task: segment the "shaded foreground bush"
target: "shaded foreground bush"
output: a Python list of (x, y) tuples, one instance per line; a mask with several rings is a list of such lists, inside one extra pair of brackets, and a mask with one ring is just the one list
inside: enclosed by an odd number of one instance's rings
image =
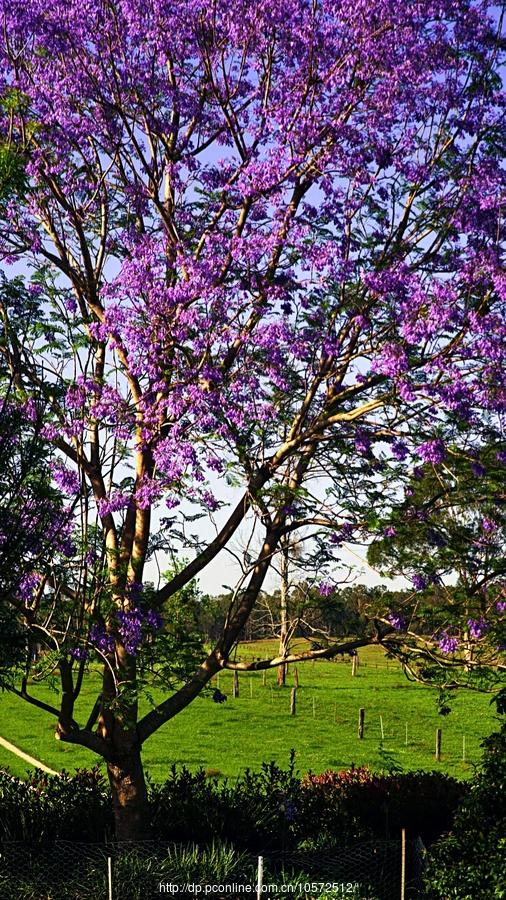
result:
[(0, 900), (76, 900), (102, 900), (109, 896), (107, 880), (107, 856), (112, 853), (114, 896), (126, 900), (146, 900), (159, 894), (159, 882), (166, 882), (181, 886), (193, 883), (204, 886), (232, 882), (253, 883), (256, 875), (254, 859), (218, 841), (203, 849), (194, 844), (163, 848), (153, 845), (114, 848), (93, 845), (55, 844), (53, 849), (40, 847), (38, 851), (26, 850), (16, 845), (10, 845), (0, 867)]
[(452, 832), (431, 849), (427, 874), (427, 884), (432, 896), (441, 900), (499, 900), (506, 897), (506, 721), (499, 732), (483, 741), (485, 751), (481, 770), (470, 786), (470, 790), (459, 809), (454, 822)]
[[(401, 828), (405, 826), (412, 837), (419, 835), (428, 844), (449, 827), (457, 807), (467, 791), (466, 785), (439, 773), (375, 774), (364, 768), (306, 776), (302, 781), (295, 773), (293, 759), (284, 771), (273, 763), (263, 765), (259, 772), (247, 772), (232, 785), (208, 778), (203, 771), (194, 773), (173, 767), (165, 783), (149, 786), (151, 837), (158, 842), (170, 842), (206, 844), (218, 839), (248, 852), (337, 847), (343, 847), (357, 841), (397, 837)], [(21, 841), (33, 846), (58, 840), (99, 843), (112, 838), (112, 813), (106, 782), (97, 770), (51, 776), (37, 772), (25, 781), (0, 772), (0, 841)]]
[[(184, 894), (188, 899), (209, 895), (219, 900), (232, 900), (246, 896), (256, 896), (255, 888), (258, 871), (256, 857), (218, 841), (204, 847), (193, 844), (164, 847), (150, 842), (132, 845), (56, 844), (34, 850), (22, 844), (6, 844), (0, 859), (0, 900), (106, 900), (110, 896), (108, 888), (108, 856), (112, 861), (113, 896), (125, 900), (146, 900), (163, 895)], [(322, 855), (302, 854), (293, 855), (281, 854), (264, 858), (264, 897), (269, 900), (332, 900), (342, 893), (326, 890), (325, 883), (340, 882), (346, 887), (345, 894), (353, 900), (397, 900), (399, 893), (399, 850), (397, 842), (387, 842), (381, 849), (376, 845), (360, 845), (360, 852), (327, 860), (327, 867), (322, 869)], [(407, 892), (406, 900), (419, 898), (418, 892)]]

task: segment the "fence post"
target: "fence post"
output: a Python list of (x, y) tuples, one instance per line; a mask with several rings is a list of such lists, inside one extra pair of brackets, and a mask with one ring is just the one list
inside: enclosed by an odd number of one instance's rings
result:
[(358, 737), (359, 739), (363, 739), (364, 735), (365, 708), (360, 708), (359, 711)]
[(406, 829), (402, 827), (401, 834), (401, 883), (400, 900), (405, 900), (406, 867)]
[(352, 676), (356, 676), (357, 670), (357, 665), (358, 657), (359, 656), (355, 655), (352, 658)]
[(437, 728), (436, 733), (436, 744), (435, 757), (436, 761), (440, 761), (441, 757), (442, 730), (441, 728)]
[(107, 859), (108, 877), (108, 900), (113, 900), (113, 896), (112, 873), (112, 859), (109, 855)]
[(381, 714), (379, 717), (380, 722), (381, 738), (383, 742), (384, 740), (384, 732), (383, 719)]
[(239, 682), (238, 671), (234, 669), (233, 676), (233, 697), (235, 698), (239, 697)]
[(295, 688), (298, 688), (299, 686), (299, 682), (298, 669), (295, 665), (294, 670), (294, 684)]
[(262, 896), (263, 882), (263, 857), (259, 855), (258, 859), (257, 878), (257, 900), (261, 900)]
[(290, 704), (290, 714), (293, 716), (297, 715), (296, 714), (296, 693), (297, 689), (295, 687), (291, 689)]

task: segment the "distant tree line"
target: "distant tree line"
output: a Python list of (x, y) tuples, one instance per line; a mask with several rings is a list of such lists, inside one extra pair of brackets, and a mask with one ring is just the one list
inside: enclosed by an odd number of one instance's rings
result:
[[(303, 581), (291, 587), (289, 594), (289, 620), (292, 639), (306, 638), (316, 643), (321, 643), (332, 637), (364, 636), (371, 627), (371, 611), (380, 606), (380, 601), (398, 606), (406, 599), (410, 591), (389, 591), (382, 586), (370, 586), (359, 584), (338, 587), (328, 596), (322, 596), (317, 587)], [(252, 641), (279, 637), (281, 591), (277, 589), (271, 592), (262, 591), (257, 605), (244, 629), (243, 640)], [(223, 627), (232, 599), (232, 591), (213, 596), (194, 596), (195, 621), (198, 630), (209, 643), (215, 640)]]

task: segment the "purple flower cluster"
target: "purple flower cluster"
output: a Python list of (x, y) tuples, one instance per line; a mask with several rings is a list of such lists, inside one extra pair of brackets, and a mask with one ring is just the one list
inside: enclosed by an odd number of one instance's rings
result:
[(146, 628), (153, 630), (159, 630), (163, 624), (162, 616), (155, 610), (150, 610), (143, 612), (138, 606), (133, 609), (125, 612), (118, 612), (116, 616), (118, 623), (118, 632), (128, 654), (135, 656), (140, 645), (144, 642), (146, 634)]
[(102, 653), (107, 655), (114, 652), (115, 642), (113, 635), (107, 632), (104, 627), (98, 624), (93, 624), (90, 630), (89, 637), (91, 643)]
[(391, 444), (391, 452), (393, 457), (398, 460), (402, 461), (406, 459), (409, 453), (408, 445), (403, 441), (397, 440)]
[(341, 525), (340, 529), (332, 533), (330, 537), (330, 543), (334, 545), (339, 546), (344, 542), (349, 541), (353, 537), (354, 529), (354, 525), (349, 522), (345, 522)]
[(78, 493), (81, 485), (81, 479), (79, 473), (71, 470), (61, 462), (51, 464), (53, 479), (62, 492), (68, 496), (73, 496)]
[(331, 596), (335, 590), (335, 586), (331, 582), (327, 581), (321, 581), (318, 586), (318, 591), (321, 597), (326, 597)]
[(40, 583), (40, 575), (37, 573), (28, 573), (22, 577), (19, 583), (17, 593), (19, 599), (25, 603), (28, 603), (32, 598), (35, 591)]
[(70, 650), (70, 654), (75, 660), (79, 661), (83, 661), (89, 659), (89, 652), (86, 648), (82, 647), (76, 647)]
[[(130, 610), (116, 612), (117, 634), (129, 655), (135, 656), (139, 648), (144, 642), (149, 631), (159, 631), (163, 625), (163, 618), (159, 612), (151, 609), (144, 612), (137, 606)], [(90, 642), (103, 653), (113, 653), (115, 645), (115, 639), (114, 634), (97, 624), (93, 624), (90, 630)]]
[(488, 517), (483, 517), (481, 524), (482, 530), (487, 533), (492, 533), (496, 531), (498, 527), (497, 523), (492, 519)]
[(490, 627), (489, 623), (482, 617), (477, 620), (472, 618), (468, 619), (468, 623), (469, 630), (471, 637), (477, 640), (481, 638), (488, 631)]
[(455, 653), (458, 648), (458, 639), (450, 634), (446, 631), (443, 631), (440, 636), (438, 640), (438, 644), (440, 649), (442, 653), (447, 654), (451, 654)]
[(409, 367), (408, 359), (405, 348), (399, 344), (385, 344), (372, 366), (372, 370), (393, 378), (396, 378), (406, 372)]
[(444, 443), (439, 439), (434, 439), (419, 445), (416, 452), (421, 457), (424, 462), (435, 464), (439, 464), (445, 459), (446, 453), (446, 449)]
[(402, 631), (406, 629), (406, 620), (399, 614), (391, 612), (387, 615), (387, 619), (395, 630)]
[(414, 588), (418, 591), (422, 591), (426, 589), (429, 582), (427, 577), (418, 573), (413, 575), (411, 580)]

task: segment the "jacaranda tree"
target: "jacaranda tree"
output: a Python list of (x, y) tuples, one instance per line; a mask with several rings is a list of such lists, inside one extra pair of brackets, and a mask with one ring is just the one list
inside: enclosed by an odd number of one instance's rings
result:
[[(458, 442), (459, 423), (473, 421), (478, 440), (502, 447), (500, 428), (504, 409), (505, 297), (503, 212), (505, 200), (502, 5), (474, 0), (420, 0), (414, 4), (361, 0), (205, 0), (1, 0), (0, 87), (0, 246), (7, 279), (18, 287), (3, 294), (1, 350), (28, 422), (36, 399), (45, 416), (42, 437), (53, 447), (52, 477), (74, 514), (73, 548), (59, 560), (43, 591), (15, 601), (20, 621), (47, 629), (45, 658), (61, 674), (61, 704), (54, 708), (57, 738), (86, 746), (107, 761), (120, 838), (144, 834), (146, 797), (140, 750), (151, 734), (196, 698), (221, 668), (239, 665), (230, 658), (283, 539), (302, 534), (315, 565), (329, 571), (344, 541), (365, 538), (398, 497), (398, 485), (417, 463), (430, 466), (441, 451), (440, 425)], [(249, 529), (240, 560), (242, 570), (222, 633), (210, 651), (161, 620), (165, 605), (224, 551)], [(156, 551), (183, 549), (191, 560), (160, 586), (145, 585), (145, 563)], [(103, 689), (86, 723), (76, 721), (73, 706), (92, 660), (103, 663)], [(138, 696), (150, 668), (167, 690), (164, 701), (139, 718)], [(312, 651), (329, 657), (366, 640)], [(231, 511), (224, 507), (232, 485), (238, 495)], [(29, 306), (21, 339), (15, 323)]]
[(413, 475), (398, 507), (390, 509), (389, 522), (371, 543), (368, 552), (370, 562), (391, 574), (410, 576), (418, 588), (401, 599), (395, 611), (390, 610), (385, 621), (395, 623), (398, 634), (389, 636), (388, 645), (409, 667), (415, 678), (434, 680), (442, 687), (464, 684), (494, 691), (504, 682), (506, 638), (505, 620), (506, 602), (504, 467), (496, 447), (486, 446), (477, 458), (474, 441), (468, 441), (468, 447), (457, 450), (450, 444), (438, 462)]

